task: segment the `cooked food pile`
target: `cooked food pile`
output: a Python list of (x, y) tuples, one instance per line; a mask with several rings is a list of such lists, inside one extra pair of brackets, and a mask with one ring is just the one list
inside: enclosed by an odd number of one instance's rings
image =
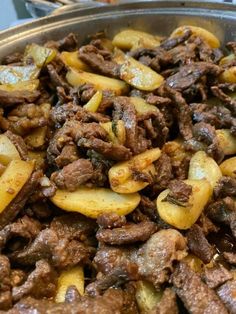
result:
[(215, 35), (200, 27), (180, 26), (167, 39), (132, 29), (123, 30), (111, 40), (101, 33), (93, 36), (85, 43), (78, 43), (73, 33), (58, 41), (50, 41), (43, 45), (29, 44), (24, 50), (5, 57), (0, 66), (0, 254), (0, 313), (18, 314), (73, 313), (125, 314), (236, 313), (236, 75), (236, 42), (229, 42), (223, 48)]

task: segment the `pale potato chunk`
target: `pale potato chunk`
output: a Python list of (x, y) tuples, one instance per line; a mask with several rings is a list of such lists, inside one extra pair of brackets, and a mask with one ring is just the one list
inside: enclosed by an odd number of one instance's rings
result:
[(28, 135), (24, 138), (26, 144), (34, 148), (38, 148), (42, 147), (45, 143), (47, 131), (47, 126), (43, 126), (45, 127), (39, 127), (35, 129)]
[(111, 122), (100, 123), (101, 126), (107, 131), (109, 140), (113, 143), (116, 144), (124, 144), (126, 139), (126, 132), (123, 120), (118, 120), (116, 124), (114, 126), (114, 123), (110, 121)]
[(40, 71), (38, 67), (34, 65), (19, 66), (9, 65), (0, 65), (0, 84), (14, 84), (25, 81), (31, 81), (37, 79)]
[(231, 54), (227, 56), (222, 58), (219, 63), (220, 65), (224, 65), (227, 64), (227, 63), (232, 61), (236, 59), (236, 56), (233, 54)]
[(120, 215), (126, 215), (133, 211), (136, 208), (140, 201), (140, 196), (138, 193), (128, 194), (118, 194), (109, 189), (101, 188), (92, 188), (80, 187), (75, 192), (71, 192), (64, 190), (57, 190), (56, 194), (50, 200), (58, 207), (67, 211), (73, 211), (78, 212), (88, 217), (97, 218), (101, 214), (112, 212), (114, 212)]
[(15, 160), (19, 160), (21, 159), (18, 151), (15, 146), (7, 136), (3, 134), (1, 134), (0, 137), (0, 163), (6, 166), (7, 165), (8, 165), (10, 161)]
[(72, 68), (67, 72), (66, 78), (70, 85), (75, 86), (75, 87), (80, 86), (84, 84), (92, 84), (98, 90), (102, 91), (109, 90), (113, 91), (116, 95), (120, 95), (125, 94), (127, 93), (129, 89), (128, 85), (124, 82), (120, 80), (112, 78), (110, 78), (96, 74), (83, 71), (78, 71)]
[(84, 272), (82, 267), (81, 266), (77, 266), (70, 269), (62, 271), (58, 279), (58, 284), (55, 298), (55, 302), (57, 303), (61, 303), (65, 301), (65, 297), (67, 289), (72, 285), (76, 287), (80, 294), (83, 295), (84, 293)]
[(26, 47), (23, 60), (26, 65), (28, 60), (33, 60), (35, 65), (38, 67), (41, 67), (46, 65), (50, 62), (56, 57), (57, 51), (54, 49), (53, 49), (38, 45), (34, 43), (27, 46)]
[(222, 172), (222, 174), (226, 176), (230, 176), (234, 178), (236, 178), (236, 157), (231, 157), (233, 158), (230, 158), (226, 160), (222, 163), (221, 162), (220, 168)]
[(220, 130), (216, 130), (217, 137), (220, 145), (225, 155), (231, 155), (236, 154), (236, 137), (235, 137), (231, 134), (229, 129), (218, 129)]
[(140, 115), (152, 112), (155, 113), (159, 110), (153, 105), (148, 104), (143, 98), (139, 97), (130, 97), (130, 99), (136, 110), (138, 115)]
[(156, 47), (160, 45), (160, 40), (159, 38), (148, 33), (131, 29), (127, 29), (120, 32), (115, 36), (112, 42), (114, 46), (115, 46), (121, 49), (128, 50), (140, 47), (148, 48), (152, 48)]
[(97, 111), (100, 104), (102, 100), (103, 96), (102, 92), (98, 90), (88, 102), (82, 107), (91, 112), (95, 112)]
[(190, 161), (189, 171), (188, 175), (188, 179), (193, 180), (199, 180), (204, 179), (208, 180), (212, 187), (213, 188), (215, 187), (222, 176), (222, 174), (220, 168), (213, 158), (209, 157), (204, 151), (197, 151), (193, 156)]
[(35, 169), (44, 169), (46, 164), (46, 158), (47, 156), (46, 151), (30, 151), (29, 149), (28, 153), (28, 157), (30, 161), (31, 159), (35, 164)]
[(78, 56), (78, 51), (71, 52), (63, 51), (60, 55), (60, 57), (63, 62), (66, 66), (74, 68), (77, 70), (88, 71), (88, 72), (91, 70), (88, 65), (81, 60)]
[(39, 84), (39, 80), (32, 80), (30, 81), (25, 81), (19, 82), (15, 84), (6, 84), (0, 85), (0, 90), (9, 91), (7, 92), (18, 91), (33, 91), (37, 89), (38, 89)]
[(230, 83), (236, 83), (236, 66), (233, 66), (225, 70), (224, 71), (220, 76), (220, 80), (221, 82)]
[(29, 179), (34, 168), (34, 163), (32, 162), (28, 162), (20, 160), (12, 160), (9, 164), (4, 172), (0, 178), (0, 213), (4, 210), (17, 195), (20, 191), (24, 185)]
[(146, 281), (141, 281), (141, 280), (137, 282), (137, 287), (135, 297), (141, 314), (147, 314), (160, 302), (163, 292), (162, 290), (158, 291), (155, 288), (152, 284)]
[(200, 27), (187, 25), (185, 25), (179, 27), (173, 31), (170, 37), (175, 37), (183, 35), (186, 30), (186, 29), (190, 29), (192, 31), (193, 35), (195, 35), (199, 37), (208, 43), (210, 47), (215, 48), (219, 48), (220, 46), (220, 42), (216, 36), (212, 33), (205, 29)]
[(171, 203), (165, 200), (170, 191), (168, 189), (160, 193), (157, 199), (157, 210), (161, 218), (167, 223), (179, 229), (188, 229), (196, 222), (203, 210), (205, 206), (208, 202), (212, 194), (212, 188), (210, 184), (207, 180), (184, 180), (185, 183), (192, 186), (192, 193), (189, 200), (189, 204), (185, 207)]

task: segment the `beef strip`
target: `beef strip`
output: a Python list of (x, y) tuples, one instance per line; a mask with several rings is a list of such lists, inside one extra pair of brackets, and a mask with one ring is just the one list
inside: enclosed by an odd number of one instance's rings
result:
[(100, 227), (110, 229), (123, 227), (126, 223), (126, 217), (124, 216), (120, 216), (117, 214), (112, 212), (110, 213), (106, 213), (99, 215), (97, 219), (97, 223)]
[(177, 231), (173, 229), (169, 229), (165, 230), (161, 230), (156, 233), (145, 243), (141, 246), (137, 253), (135, 260), (139, 268), (139, 272), (142, 277), (147, 280), (153, 283), (156, 288), (159, 288), (162, 283), (168, 281), (170, 275), (173, 268), (173, 262), (180, 260), (187, 255), (186, 250), (186, 241), (184, 237)]
[(161, 47), (165, 49), (165, 50), (169, 50), (178, 45), (183, 43), (184, 42), (192, 35), (192, 31), (190, 29), (186, 28), (184, 31), (184, 33), (182, 35), (174, 37), (170, 37), (165, 40), (161, 43)]
[(179, 72), (167, 78), (166, 83), (172, 88), (179, 91), (182, 91), (190, 87), (194, 84), (202, 77), (205, 75), (210, 75), (214, 77), (216, 77), (221, 73), (221, 69), (216, 65), (210, 63), (202, 62), (195, 62), (195, 63), (188, 65), (180, 67)]
[(40, 94), (40, 91), (36, 90), (29, 91), (25, 90), (23, 91), (10, 91), (0, 90), (0, 101), (1, 107), (5, 108), (6, 107), (13, 106), (17, 104), (21, 104), (26, 102), (31, 103), (35, 101), (39, 98)]
[(112, 245), (120, 245), (129, 244), (137, 242), (144, 242), (157, 230), (156, 226), (153, 222), (147, 221), (145, 221), (138, 224), (127, 224), (119, 228), (115, 228), (111, 230), (109, 229), (99, 229), (96, 235), (97, 239), (101, 242)]
[(230, 314), (232, 314), (236, 313), (236, 292), (235, 294), (236, 288), (236, 280), (230, 280), (225, 283), (220, 287), (217, 289), (217, 293), (220, 298), (225, 305), (228, 310)]
[(12, 305), (11, 285), (10, 276), (10, 263), (7, 257), (3, 255), (0, 255), (0, 301), (0, 310), (8, 310)]
[(27, 278), (27, 272), (20, 269), (12, 269), (11, 272), (10, 276), (11, 284), (12, 287), (16, 287), (22, 284)]
[(84, 184), (92, 178), (93, 174), (93, 167), (90, 161), (85, 159), (79, 159), (63, 167), (63, 169), (53, 173), (52, 172), (51, 179), (57, 186), (57, 187), (61, 189), (65, 189), (71, 192), (76, 190), (79, 186)]
[(232, 265), (236, 266), (236, 253), (227, 252), (223, 252), (223, 256), (228, 263)]
[(186, 263), (180, 262), (176, 268), (172, 276), (172, 280), (175, 290), (177, 294), (184, 304), (186, 308), (190, 313), (195, 314), (204, 313), (227, 314), (228, 312), (225, 307), (216, 294), (213, 290), (209, 288), (206, 284), (202, 282), (200, 276), (192, 270)]
[(2, 64), (6, 65), (18, 63), (21, 63), (23, 58), (23, 54), (19, 52), (15, 52), (6, 56), (2, 59)]
[(179, 312), (178, 307), (176, 301), (176, 295), (174, 291), (170, 288), (166, 288), (164, 291), (164, 292), (160, 301), (150, 312), (150, 314), (178, 314)]
[(228, 176), (224, 176), (220, 178), (220, 179), (217, 183), (216, 187), (214, 189), (214, 194), (216, 198), (223, 198), (227, 196), (231, 196), (232, 197), (236, 196), (236, 179), (232, 178)]
[(119, 70), (120, 66), (115, 62), (111, 60), (105, 59), (100, 52), (100, 50), (94, 46), (92, 44), (81, 47), (79, 51), (79, 55), (80, 59), (84, 61), (86, 63), (93, 69), (98, 72), (106, 76), (116, 77), (115, 78), (119, 77)]
[(194, 43), (190, 43), (187, 45), (179, 45), (176, 47), (175, 47), (168, 51), (171, 57), (171, 63), (173, 63), (175, 65), (187, 65), (192, 63), (196, 58), (197, 49), (197, 45)]
[(181, 204), (188, 204), (190, 196), (191, 196), (192, 192), (192, 187), (184, 182), (180, 180), (173, 180), (169, 183), (168, 187), (170, 191), (167, 196), (167, 201), (174, 203)]
[(220, 263), (219, 266), (216, 266), (212, 268), (205, 268), (205, 271), (203, 275), (203, 280), (205, 281), (209, 288), (215, 289), (216, 288), (223, 284), (227, 281), (232, 279), (233, 277), (231, 273), (223, 266)]
[(4, 210), (0, 215), (0, 230), (3, 228), (12, 221), (13, 221), (18, 214), (25, 205), (28, 199), (35, 189), (37, 185), (38, 181), (41, 176), (41, 171), (34, 171), (28, 181), (25, 184), (21, 190), (17, 195), (12, 201)]
[(203, 231), (201, 227), (196, 224), (194, 224), (188, 231), (186, 235), (187, 237), (188, 242), (188, 246), (191, 252), (198, 257), (206, 264), (210, 262), (216, 252), (214, 248), (210, 244), (206, 238)]
[(232, 98), (226, 94), (217, 86), (213, 86), (212, 85), (211, 90), (214, 96), (218, 98), (223, 102), (224, 106), (228, 108), (235, 116), (236, 114), (236, 100)]
[(71, 144), (65, 145), (62, 149), (61, 154), (57, 157), (56, 157), (55, 161), (56, 165), (60, 168), (64, 167), (70, 164), (79, 159), (79, 153), (77, 148), (75, 144), (73, 143), (69, 143)]
[(76, 286), (75, 285), (71, 285), (67, 288), (65, 296), (65, 303), (69, 303), (78, 302), (81, 300), (81, 296)]
[(67, 51), (72, 51), (76, 48), (77, 44), (77, 40), (75, 34), (71, 33), (65, 37), (57, 41), (49, 41), (46, 43), (46, 47), (53, 48), (53, 49), (57, 49), (60, 51), (66, 50)]
[(68, 84), (62, 76), (58, 73), (56, 68), (51, 64), (48, 64), (47, 67), (48, 73), (50, 78), (50, 82), (51, 82), (55, 89), (59, 86), (64, 88), (67, 92), (69, 90), (69, 86)]
[(13, 288), (12, 293), (13, 301), (16, 302), (23, 298), (23, 297), (30, 296), (34, 297), (38, 299), (45, 297), (49, 298), (54, 296), (57, 286), (57, 275), (55, 271), (47, 261), (41, 260), (36, 263), (36, 267), (34, 271), (30, 273), (26, 281), (22, 285)]

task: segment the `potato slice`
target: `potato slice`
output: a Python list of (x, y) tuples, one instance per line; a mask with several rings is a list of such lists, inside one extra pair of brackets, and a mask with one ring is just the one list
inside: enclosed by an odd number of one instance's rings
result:
[(116, 50), (113, 58), (117, 63), (121, 65), (120, 72), (120, 76), (122, 80), (123, 80), (132, 86), (138, 89), (146, 91), (152, 91), (156, 89), (163, 83), (164, 79), (163, 77), (154, 71), (150, 68), (144, 65), (133, 58), (124, 54), (122, 51)]
[(160, 193), (157, 199), (157, 210), (161, 218), (167, 223), (179, 229), (187, 229), (191, 227), (197, 220), (202, 212), (205, 206), (208, 202), (212, 194), (212, 188), (210, 184), (207, 180), (184, 180), (185, 183), (192, 186), (192, 194), (189, 200), (189, 205), (185, 207), (174, 204), (164, 200), (170, 192), (168, 189)]
[[(128, 178), (125, 182), (116, 186), (112, 186), (112, 190), (118, 193), (128, 194), (137, 192), (143, 189), (149, 185), (149, 183), (148, 182), (140, 181), (135, 180), (131, 178)], [(141, 171), (142, 173), (147, 174), (155, 175), (155, 168), (153, 164), (152, 164), (148, 166), (148, 167)]]
[(47, 157), (46, 151), (30, 151), (29, 149), (28, 154), (29, 159), (35, 163), (35, 168), (36, 170), (40, 169), (44, 169), (46, 164), (46, 155)]
[(19, 160), (21, 159), (18, 151), (15, 146), (7, 136), (3, 134), (1, 134), (0, 137), (0, 163), (6, 166), (7, 165), (8, 165), (10, 161), (15, 160)]
[(121, 184), (125, 183), (125, 181), (131, 177), (134, 170), (141, 171), (148, 167), (149, 166), (160, 157), (161, 153), (160, 149), (159, 148), (155, 148), (146, 151), (142, 153), (135, 156), (128, 161), (122, 162), (120, 162), (111, 167), (108, 174), (111, 187), (113, 188)]
[(35, 129), (28, 135), (24, 138), (25, 143), (29, 146), (33, 148), (38, 148), (42, 147), (45, 143), (47, 131), (47, 126), (43, 126), (45, 127), (39, 127)]
[(146, 281), (137, 281), (136, 286), (137, 286), (135, 295), (138, 306), (141, 313), (142, 314), (147, 314), (160, 302), (163, 292), (162, 290), (158, 291), (155, 288), (152, 284)]
[(190, 161), (189, 171), (188, 175), (188, 179), (193, 180), (199, 180), (204, 179), (208, 180), (212, 187), (213, 188), (215, 187), (222, 176), (222, 174), (220, 168), (213, 158), (209, 157), (204, 151), (197, 151), (193, 156)]
[(151, 112), (155, 113), (159, 110), (153, 105), (151, 105), (146, 102), (143, 98), (139, 97), (130, 97), (130, 99), (136, 110), (138, 115), (146, 114)]
[(29, 179), (34, 168), (34, 163), (32, 162), (28, 162), (20, 160), (12, 160), (9, 164), (4, 172), (0, 178), (0, 213), (4, 210), (17, 195), (28, 180)]
[(107, 131), (109, 140), (113, 143), (116, 144), (124, 144), (126, 139), (126, 132), (123, 120), (118, 120), (115, 126), (113, 122), (109, 122), (101, 123), (99, 124)]
[(35, 65), (40, 68), (46, 65), (52, 61), (56, 56), (57, 52), (55, 49), (53, 49), (38, 45), (34, 43), (33, 44), (27, 45), (24, 53), (24, 57), (23, 60), (26, 65), (28, 61), (29, 60), (33, 60)]
[(114, 46), (115, 46), (121, 49), (128, 50), (140, 47), (148, 48), (152, 48), (156, 47), (160, 45), (160, 40), (159, 38), (148, 33), (131, 29), (127, 29), (120, 32), (115, 36), (112, 42)]
[(236, 137), (235, 137), (231, 134), (229, 129), (218, 129), (220, 130), (216, 130), (217, 137), (220, 145), (225, 155), (231, 155), (236, 154)]
[(102, 100), (103, 96), (102, 92), (98, 90), (88, 102), (82, 107), (91, 112), (95, 112), (97, 111), (100, 104)]
[(233, 158), (230, 158), (226, 160), (222, 163), (221, 162), (220, 168), (222, 172), (222, 174), (226, 176), (230, 176), (234, 178), (236, 178), (236, 157), (231, 157)]
[(74, 69), (71, 68), (67, 73), (66, 78), (70, 85), (75, 86), (75, 87), (80, 86), (84, 84), (92, 84), (98, 90), (102, 91), (109, 90), (113, 91), (116, 95), (120, 95), (125, 94), (128, 92), (129, 88), (127, 84), (121, 80), (110, 78), (92, 73), (87, 72), (83, 71), (78, 71)]
[(84, 293), (84, 272), (82, 267), (81, 266), (77, 266), (70, 269), (62, 271), (58, 279), (58, 283), (57, 290), (55, 298), (55, 302), (57, 303), (61, 303), (65, 301), (65, 296), (68, 288), (72, 285), (74, 285), (82, 296)]
[(1, 65), (0, 68), (0, 84), (14, 84), (25, 81), (31, 81), (37, 79), (38, 76), (40, 71), (38, 67), (34, 65), (22, 66)]
[(221, 82), (230, 83), (236, 83), (236, 66), (233, 66), (225, 70), (224, 71), (220, 76), (220, 78), (219, 76)]
[(220, 46), (220, 42), (216, 36), (212, 33), (205, 29), (200, 27), (188, 25), (184, 25), (179, 27), (173, 31), (170, 37), (175, 38), (173, 37), (177, 37), (183, 35), (186, 30), (186, 29), (190, 29), (192, 31), (193, 35), (195, 35), (199, 37), (208, 43), (211, 48), (219, 48)]
[(231, 54), (221, 59), (219, 63), (220, 65), (224, 65), (236, 59), (236, 56), (233, 54)]
[(78, 51), (70, 52), (65, 51), (61, 53), (60, 56), (61, 59), (66, 66), (74, 68), (77, 70), (87, 71), (90, 72), (91, 70), (89, 66), (81, 60), (78, 56)]
[(11, 92), (14, 91), (33, 91), (37, 89), (38, 89), (39, 85), (39, 80), (34, 80), (30, 81), (27, 81), (19, 82), (15, 84), (8, 84), (0, 85), (0, 90)]
[(136, 208), (140, 201), (140, 197), (138, 193), (129, 194), (121, 195), (123, 194), (118, 194), (109, 189), (101, 188), (91, 188), (81, 187), (73, 192), (69, 192), (65, 190), (57, 190), (56, 194), (50, 200), (58, 207), (67, 211), (73, 211), (78, 212), (88, 217), (97, 218), (101, 214), (112, 212), (114, 212), (120, 215), (126, 215), (133, 211)]

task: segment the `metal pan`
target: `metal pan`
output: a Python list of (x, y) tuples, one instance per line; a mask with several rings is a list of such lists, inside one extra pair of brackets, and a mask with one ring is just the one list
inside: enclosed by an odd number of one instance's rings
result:
[(113, 36), (118, 30), (130, 27), (158, 34), (164, 36), (168, 34), (175, 28), (180, 25), (187, 24), (201, 26), (211, 31), (218, 36), (223, 43), (230, 40), (236, 40), (236, 11), (235, 6), (218, 2), (205, 1), (130, 1), (129, 2), (116, 5), (111, 5), (81, 10), (75, 10), (71, 11), (39, 19), (30, 23), (19, 26), (0, 33), (0, 60), (4, 56), (16, 51), (23, 50), (26, 44), (33, 42), (41, 43), (53, 39), (57, 40), (63, 37), (70, 32), (75, 32), (82, 44), (87, 36), (99, 31), (105, 30), (108, 36)]

